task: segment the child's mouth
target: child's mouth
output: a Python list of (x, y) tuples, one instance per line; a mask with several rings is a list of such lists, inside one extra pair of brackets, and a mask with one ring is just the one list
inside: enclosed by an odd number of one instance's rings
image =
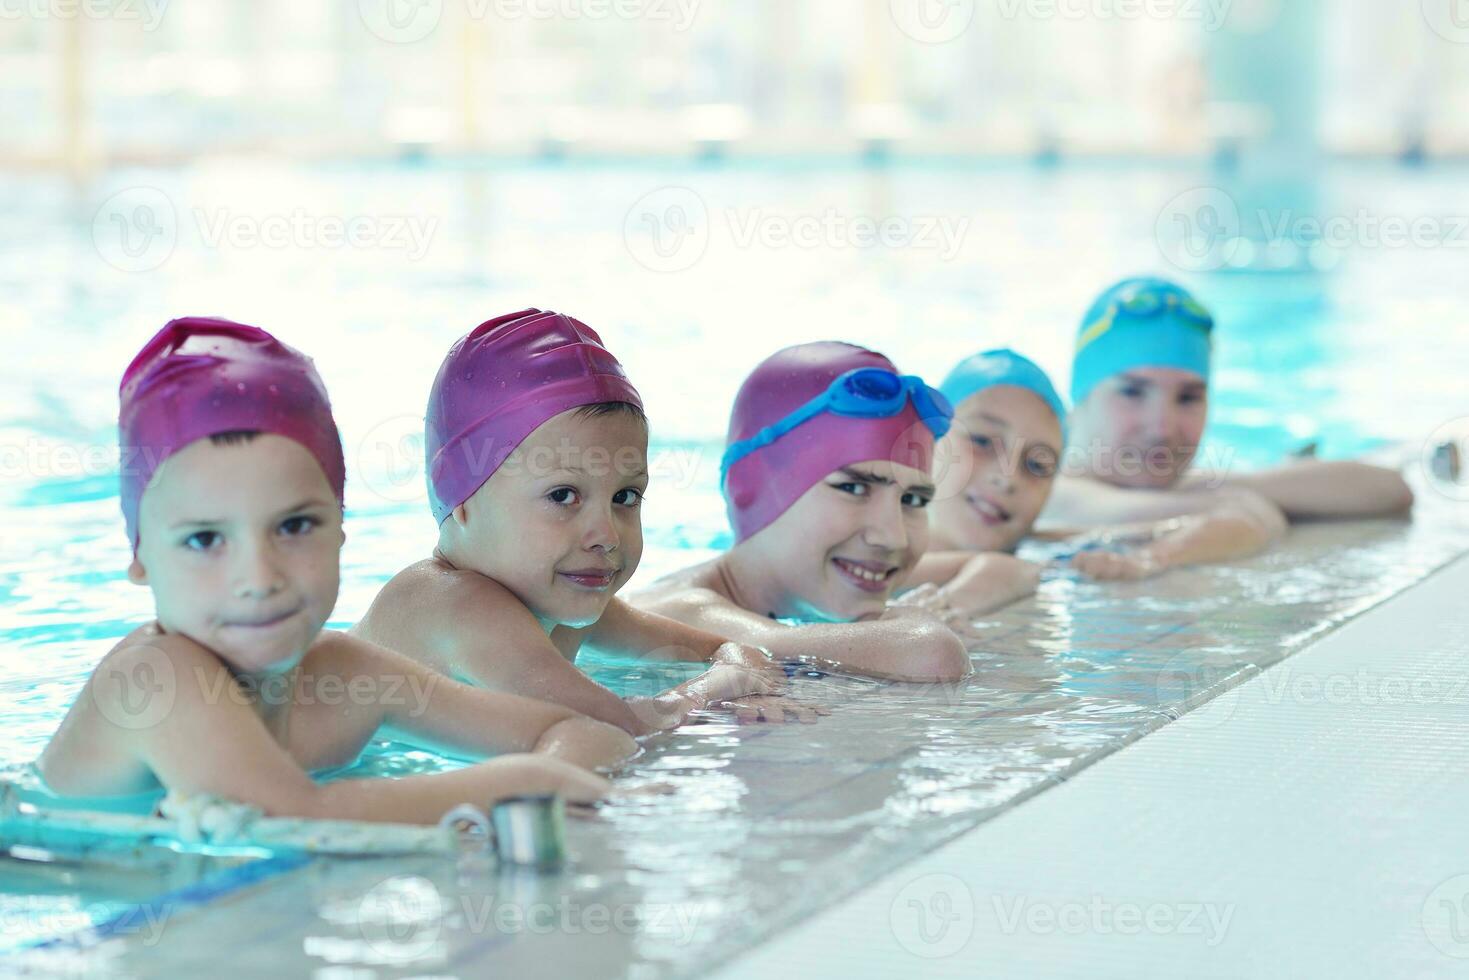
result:
[(997, 526), (1008, 522), (1011, 516), (1009, 512), (986, 498), (971, 495), (968, 500), (972, 507), (984, 523), (988, 526)]
[(577, 587), (592, 591), (604, 591), (612, 585), (618, 573), (617, 569), (582, 569), (577, 570), (558, 572), (558, 575)]
[(846, 581), (863, 591), (876, 594), (888, 591), (891, 577), (898, 571), (898, 567), (886, 563), (867, 561), (858, 561), (837, 557), (832, 559), (832, 563), (838, 570)]
[(297, 615), (303, 608), (298, 607), (284, 613), (267, 618), (240, 620), (226, 623), (227, 627), (242, 629), (264, 631), (280, 625)]

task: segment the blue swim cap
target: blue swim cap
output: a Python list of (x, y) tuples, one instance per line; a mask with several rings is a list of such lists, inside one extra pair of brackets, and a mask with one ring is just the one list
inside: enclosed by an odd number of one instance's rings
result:
[(1094, 388), (1105, 379), (1134, 368), (1164, 367), (1190, 371), (1207, 380), (1210, 374), (1213, 316), (1187, 291), (1174, 283), (1154, 277), (1124, 280), (1105, 291), (1086, 313), (1077, 336), (1071, 386), (1071, 404), (1079, 407)]
[(1066, 437), (1066, 408), (1045, 372), (1031, 360), (1009, 349), (1002, 348), (976, 354), (959, 363), (949, 374), (940, 387), (940, 391), (955, 408), (965, 399), (982, 390), (999, 385), (1008, 385), (1023, 388), (1039, 396), (1054, 413), (1061, 427), (1063, 445)]

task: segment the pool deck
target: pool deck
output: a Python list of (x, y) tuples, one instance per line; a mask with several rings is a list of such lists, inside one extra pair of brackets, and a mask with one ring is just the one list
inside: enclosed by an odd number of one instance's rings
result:
[(1469, 976), (1469, 605), (1469, 557), (1461, 559), (1258, 676), (1043, 793), (897, 870), (726, 967), (717, 977), (993, 976), (1394, 977)]

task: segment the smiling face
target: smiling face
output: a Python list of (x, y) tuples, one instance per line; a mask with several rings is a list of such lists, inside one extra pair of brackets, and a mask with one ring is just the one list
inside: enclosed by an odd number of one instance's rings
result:
[(882, 612), (891, 596), (926, 550), (929, 534), (926, 508), (935, 491), (927, 473), (884, 460), (855, 463), (836, 471), (810, 488), (775, 521), (739, 546), (755, 559), (770, 581), (763, 592), (771, 597), (777, 613), (795, 618), (846, 621)]
[(957, 405), (954, 423), (938, 449), (940, 476), (937, 495), (929, 510), (936, 538), (949, 548), (983, 551), (1011, 551), (1030, 530), (1050, 495), (1060, 458), (1061, 430), (1059, 421), (1044, 400), (1031, 391), (1012, 385), (998, 385), (978, 391)]
[(1207, 382), (1194, 372), (1170, 368), (1140, 368), (1118, 374), (1100, 383), (1073, 412), (1073, 443), (1084, 474), (1121, 487), (1163, 489), (1175, 484), (1191, 464), (1197, 452), (1206, 423), (1208, 396)]
[(440, 551), (459, 567), (472, 569), (506, 586), (549, 629), (557, 624), (580, 628), (596, 623), (615, 593), (632, 577), (642, 555), (641, 504), (648, 482), (646, 422), (633, 411), (614, 410), (599, 415), (576, 409), (559, 414), (535, 429), (479, 490), (453, 512), (442, 526)]
[(152, 587), (160, 625), (168, 632), (184, 635), (216, 653), (240, 674), (267, 674), (293, 668), (321, 631), (338, 598), (340, 550), (344, 542), (341, 511), (323, 469), (302, 445), (276, 434), (201, 439), (165, 460), (144, 492), (139, 513), (139, 547), (129, 570), (130, 580)]

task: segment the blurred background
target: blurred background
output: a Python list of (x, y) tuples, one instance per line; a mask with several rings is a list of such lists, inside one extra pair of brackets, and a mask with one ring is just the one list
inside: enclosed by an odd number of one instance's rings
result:
[(169, 317), (210, 313), (264, 326), (315, 357), (332, 393), (349, 459), (349, 540), (340, 621), (352, 622), (386, 576), (426, 552), (434, 534), (424, 495), (421, 426), (428, 386), (448, 345), (485, 318), (530, 305), (572, 313), (598, 329), (645, 395), (654, 428), (654, 483), (644, 515), (649, 544), (642, 579), (711, 553), (729, 541), (716, 478), (727, 409), (745, 372), (779, 346), (820, 338), (864, 342), (934, 380), (975, 349), (1012, 344), (1067, 382), (1075, 324), (1096, 293), (1123, 276), (1161, 273), (1194, 288), (1220, 319), (1207, 459), (1216, 465), (1260, 465), (1309, 446), (1329, 457), (1424, 444), (1468, 415), (1461, 367), (1469, 354), (1463, 289), (1469, 245), (1469, 3), (1464, 0), (132, 0), (0, 0), (0, 485), (0, 634), (15, 642), (115, 637), (147, 612), (147, 595), (122, 581), (127, 556), (116, 498), (116, 383), (131, 356)]

